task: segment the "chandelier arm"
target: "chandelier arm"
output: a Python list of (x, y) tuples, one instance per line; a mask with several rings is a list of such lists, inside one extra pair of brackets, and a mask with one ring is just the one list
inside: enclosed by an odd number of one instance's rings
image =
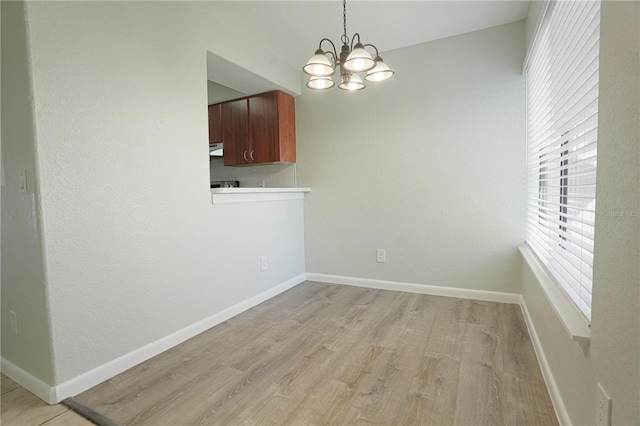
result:
[(322, 43), (325, 41), (329, 42), (331, 44), (333, 51), (334, 52), (329, 51), (325, 52), (331, 54), (334, 64), (336, 64), (336, 59), (337, 61), (338, 56), (336, 48), (334, 44), (331, 40), (327, 38), (324, 38), (320, 40), (319, 45), (319, 49), (323, 48), (322, 47)]
[(334, 53), (335, 52), (328, 51), (324, 53), (326, 54), (324, 55), (330, 55), (330, 60), (333, 62), (334, 66), (335, 67), (337, 63), (337, 59)]
[[(353, 51), (354, 43), (357, 36), (358, 43), (361, 43), (360, 37), (359, 33), (355, 33), (352, 37), (351, 40), (351, 45), (350, 47)], [(348, 42), (347, 43), (348, 45)]]
[(365, 49), (368, 46), (372, 47), (375, 51), (376, 53), (376, 57), (379, 57), (379, 53), (377, 47), (375, 45), (371, 44), (364, 44)]

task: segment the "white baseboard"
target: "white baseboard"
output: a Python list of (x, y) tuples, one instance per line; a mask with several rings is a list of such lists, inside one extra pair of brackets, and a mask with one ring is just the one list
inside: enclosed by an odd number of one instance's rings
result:
[(2, 373), (41, 399), (50, 404), (56, 403), (55, 398), (55, 388), (32, 375), (3, 357), (0, 357), (0, 369)]
[(315, 281), (329, 283), (371, 288), (441, 296), (506, 303), (520, 304), (521, 300), (521, 295), (514, 293), (510, 293), (490, 291), (466, 289), (400, 282), (358, 278), (331, 275), (312, 273), (306, 273), (306, 279), (310, 281)]
[(541, 341), (537, 333), (532, 319), (529, 312), (525, 301), (523, 297), (519, 295), (520, 299), (520, 304), (525, 321), (538, 361), (542, 373), (553, 405), (555, 410), (558, 421), (561, 426), (571, 426), (571, 421), (568, 412), (564, 403), (559, 389), (552, 373), (552, 371), (544, 352)]
[(76, 395), (106, 380), (203, 332), (208, 329), (269, 299), (305, 281), (305, 273), (289, 280), (191, 325), (111, 361), (72, 379), (55, 386), (48, 385), (6, 360), (2, 358), (2, 372), (49, 404), (55, 404), (68, 397)]

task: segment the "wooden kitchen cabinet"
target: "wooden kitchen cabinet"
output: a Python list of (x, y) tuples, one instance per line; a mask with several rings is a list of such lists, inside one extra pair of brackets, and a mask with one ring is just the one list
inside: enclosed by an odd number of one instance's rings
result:
[(248, 103), (246, 97), (233, 101), (226, 102), (221, 105), (221, 112), (223, 135), (224, 153), (223, 157), (225, 166), (247, 164), (245, 158), (249, 159), (248, 144), (249, 139), (248, 116)]
[(208, 106), (208, 113), (209, 135), (209, 144), (218, 143), (222, 142), (223, 136), (222, 127), (221, 104), (213, 104)]
[(295, 114), (295, 101), (293, 97), (283, 92), (277, 91), (265, 93), (222, 103), (221, 110), (224, 150), (224, 162), (226, 166), (259, 164), (264, 163), (296, 163)]

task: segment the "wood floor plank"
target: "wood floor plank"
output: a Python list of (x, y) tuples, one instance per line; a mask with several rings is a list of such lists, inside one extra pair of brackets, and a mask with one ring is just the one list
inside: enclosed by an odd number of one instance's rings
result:
[(121, 425), (151, 425), (168, 424), (179, 425), (183, 424), (194, 425), (211, 424), (215, 423), (217, 407), (231, 398), (238, 387), (238, 383), (242, 383), (245, 379), (243, 373), (237, 370), (219, 364), (178, 387), (165, 388), (163, 396), (154, 394), (152, 398), (147, 397), (144, 405), (133, 406), (126, 412), (113, 413), (111, 417), (116, 419)]
[(548, 393), (545, 382), (532, 383), (520, 380), (514, 377), (517, 383), (517, 387), (518, 395), (516, 408), (520, 414), (521, 420), (518, 424), (545, 425), (553, 425), (558, 424), (550, 397)]
[(41, 426), (92, 426), (95, 424), (90, 421), (70, 410), (69, 410), (41, 424)]
[(307, 394), (291, 388), (279, 386), (274, 384), (263, 392), (257, 400), (253, 404), (249, 404), (234, 417), (233, 424), (277, 425), (283, 424), (283, 420), (287, 418), (291, 412), (295, 410), (307, 396)]
[(300, 393), (307, 394), (311, 392), (314, 388), (318, 386), (319, 382), (325, 380), (325, 377), (318, 375), (318, 371), (330, 371), (329, 366), (341, 357), (335, 352), (320, 344), (312, 351), (306, 353), (300, 362), (291, 365), (291, 367), (276, 383), (282, 388), (295, 390)]
[(372, 366), (380, 355), (384, 352), (385, 348), (381, 346), (373, 345), (355, 345), (349, 352), (345, 354), (341, 360), (341, 364), (338, 369), (337, 379), (351, 388), (357, 387), (362, 379), (367, 375), (371, 373)]
[(514, 305), (309, 282), (305, 282), (76, 397), (81, 401), (123, 425), (169, 424), (180, 425), (274, 424), (293, 425), (347, 424), (351, 425), (430, 424), (527, 424), (558, 424), (519, 307)]
[(539, 368), (530, 368), (529, 366), (539, 364), (522, 314), (521, 306), (515, 305), (503, 305), (499, 308), (503, 310), (501, 317), (504, 319), (499, 323), (497, 332), (502, 338), (503, 345), (499, 352), (502, 370), (518, 377), (522, 380), (537, 383), (545, 383)]
[(423, 357), (411, 384), (405, 406), (397, 414), (397, 418), (401, 418), (401, 424), (412, 425), (434, 424), (439, 425), (450, 425), (454, 423), (455, 410), (456, 408), (460, 362), (445, 357), (439, 358)]
[[(237, 415), (244, 411), (246, 407), (255, 403), (257, 397), (266, 391), (281, 378), (291, 371), (297, 363), (303, 362), (304, 356), (300, 355), (307, 353), (320, 345), (322, 337), (318, 332), (308, 335), (302, 334), (289, 340), (286, 347), (282, 351), (276, 352), (270, 352), (246, 370), (242, 379), (230, 393), (228, 398), (214, 405), (216, 409), (216, 419), (222, 424), (232, 424)], [(232, 396), (234, 401), (229, 401)]]
[[(95, 409), (110, 417), (111, 410), (119, 410), (143, 398), (141, 396), (165, 387), (179, 387), (192, 378), (202, 373), (210, 362), (211, 358), (205, 356), (193, 357), (180, 350), (171, 350), (163, 353), (134, 367), (99, 385), (100, 392), (91, 392), (90, 390), (78, 395), (78, 399), (86, 405)], [(199, 362), (195, 362), (196, 358)]]
[(328, 291), (327, 287), (319, 286), (315, 286), (308, 282), (305, 282), (288, 290), (284, 298), (282, 294), (274, 297), (226, 321), (227, 324), (238, 327), (255, 322), (266, 322), (268, 318), (263, 316), (273, 315), (277, 312), (281, 312), (286, 315), (285, 309), (298, 308), (303, 305), (308, 301), (314, 299), (318, 293), (323, 293)]
[(461, 364), (457, 395), (457, 399), (454, 423), (462, 425), (472, 424), (493, 425), (508, 425), (517, 424), (515, 420), (518, 415), (508, 412), (506, 399), (509, 394), (505, 389), (508, 384), (504, 379), (504, 375), (499, 371), (491, 367), (475, 361), (468, 361)]
[(371, 327), (371, 321), (376, 318), (378, 314), (373, 308), (379, 304), (386, 305), (386, 302), (392, 300), (389, 296), (377, 290), (366, 290), (358, 292), (356, 288), (347, 288), (349, 297), (340, 297), (341, 303), (332, 304), (330, 308), (311, 325), (316, 329), (320, 331), (325, 337), (324, 345), (329, 349), (338, 352), (343, 351), (361, 338), (366, 330)]
[(371, 365), (370, 372), (361, 378), (355, 387), (350, 409), (346, 414), (345, 420), (346, 424), (394, 424), (397, 420), (397, 411), (403, 407), (406, 400), (407, 390), (415, 372), (411, 369), (401, 367), (399, 361), (401, 351), (382, 347), (383, 350)]
[(349, 408), (349, 402), (353, 395), (354, 390), (344, 383), (333, 379), (329, 379), (321, 382), (319, 386), (310, 394), (306, 396), (302, 402), (283, 419), (282, 424), (291, 425), (317, 425), (340, 424), (347, 424), (344, 420), (346, 413)]

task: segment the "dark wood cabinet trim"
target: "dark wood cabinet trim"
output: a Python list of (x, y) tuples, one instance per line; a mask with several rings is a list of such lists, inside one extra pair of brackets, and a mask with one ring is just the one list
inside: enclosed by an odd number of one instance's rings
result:
[(208, 106), (209, 134), (209, 144), (218, 143), (222, 142), (223, 138), (221, 109), (221, 104), (213, 104)]

